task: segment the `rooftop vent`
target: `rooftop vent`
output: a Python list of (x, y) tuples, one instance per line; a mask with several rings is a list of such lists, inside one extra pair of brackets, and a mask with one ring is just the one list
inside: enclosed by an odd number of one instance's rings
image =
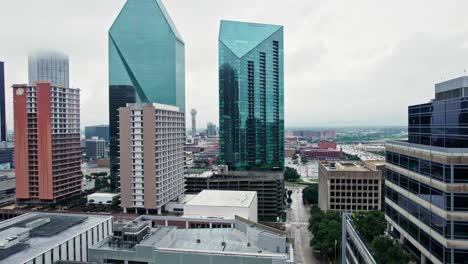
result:
[(25, 224), (25, 227), (33, 229), (46, 224), (50, 223), (51, 219), (49, 218), (40, 218), (35, 220), (34, 220)]
[(198, 239), (197, 238), (196, 243), (201, 243), (201, 241), (202, 240)]

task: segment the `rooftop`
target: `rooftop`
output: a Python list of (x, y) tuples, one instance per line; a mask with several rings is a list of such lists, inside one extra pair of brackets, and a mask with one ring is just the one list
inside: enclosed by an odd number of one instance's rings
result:
[[(9, 240), (5, 237), (8, 233), (8, 236), (19, 240), (18, 243), (0, 249), (0, 263), (24, 263), (37, 256), (47, 251), (76, 236), (98, 224), (111, 218), (111, 216), (104, 216), (77, 214), (42, 213), (27, 213), (11, 219), (0, 222), (0, 238), (4, 240)], [(29, 231), (29, 236), (23, 237), (21, 235)], [(5, 246), (12, 241), (2, 241)]]
[[(286, 253), (287, 239), (284, 234), (270, 231), (268, 228), (264, 229), (248, 222), (237, 222), (234, 228), (192, 229), (179, 229), (172, 226), (159, 226), (152, 229), (150, 234), (134, 247), (130, 248), (119, 248), (118, 244), (112, 242), (112, 238), (109, 238), (91, 247), (91, 250), (97, 249), (106, 250), (125, 250), (138, 252), (137, 247), (147, 247), (152, 248), (157, 251), (194, 252), (201, 253), (231, 255), (253, 255), (258, 257), (277, 258), (285, 259), (291, 257)], [(280, 245), (280, 249), (276, 248)]]
[(321, 165), (328, 171), (371, 171), (366, 167), (360, 162), (352, 161), (331, 161), (333, 162), (325, 161), (320, 161)]
[(234, 191), (212, 190), (204, 190), (195, 197), (186, 203), (188, 205), (195, 205), (218, 206), (243, 207), (249, 207), (252, 202), (256, 196), (256, 192), (252, 191)]

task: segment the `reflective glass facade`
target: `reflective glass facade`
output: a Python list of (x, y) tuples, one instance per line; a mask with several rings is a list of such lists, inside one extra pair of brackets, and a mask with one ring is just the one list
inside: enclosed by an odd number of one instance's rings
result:
[(259, 168), (284, 168), (284, 84), (283, 61), (283, 26), (229, 21), (221, 21), (219, 37), (219, 82), (220, 108), (220, 162), (235, 170), (245, 170)]
[(388, 142), (386, 148), (386, 186), (385, 190), (386, 202), (386, 215), (389, 222), (429, 260), (434, 263), (467, 263), (468, 255), (468, 193), (465, 186), (468, 181), (468, 100), (468, 76), (436, 84), (435, 100), (428, 103), (408, 107), (409, 137), (407, 142)]
[[(160, 0), (128, 0), (109, 30), (109, 93), (110, 149), (111, 172), (115, 180), (118, 157), (118, 125), (117, 121), (118, 107), (124, 106), (128, 103), (143, 102), (158, 103), (178, 106), (181, 111), (185, 113), (185, 53), (184, 42), (167, 12)], [(118, 186), (117, 182), (113, 186)]]
[(409, 134), (409, 142), (417, 144), (429, 145), (450, 148), (468, 148), (468, 97), (464, 97), (445, 100), (435, 101), (431, 103), (411, 106), (408, 108)]

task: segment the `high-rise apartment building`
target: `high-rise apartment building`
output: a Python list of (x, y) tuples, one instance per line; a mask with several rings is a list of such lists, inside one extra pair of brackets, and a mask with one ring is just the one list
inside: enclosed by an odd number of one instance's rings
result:
[(283, 26), (252, 23), (228, 21), (221, 21), (219, 37), (219, 68), (220, 122), (220, 162), (235, 170), (242, 170), (266, 166), (284, 168), (284, 110), (283, 37)]
[(37, 82), (48, 82), (55, 86), (69, 88), (69, 59), (68, 55), (55, 51), (39, 51), (29, 55), (28, 60), (28, 67), (29, 85), (32, 86)]
[(141, 208), (147, 212), (156, 211), (159, 215), (166, 203), (179, 197), (185, 190), (184, 178), (185, 156), (184, 148), (185, 138), (185, 115), (178, 107), (160, 104), (138, 103), (119, 108), (120, 164), (121, 194), (121, 205), (125, 210), (133, 208), (137, 211)]
[(412, 249), (421, 256), (420, 263), (465, 263), (468, 258), (468, 134), (466, 127), (468, 123), (468, 76), (435, 84), (435, 99), (428, 103), (408, 106), (409, 134), (409, 141), (389, 141), (386, 145), (386, 219), (390, 224), (392, 233), (406, 243), (410, 244)]
[(63, 198), (79, 194), (81, 190), (81, 178), (80, 123), (80, 93), (79, 89), (66, 88), (54, 86), (49, 83), (36, 83), (36, 86), (20, 85), (13, 85), (15, 154), (16, 164), (15, 170), (16, 180), (16, 195), (18, 203), (52, 203)]
[(5, 75), (4, 62), (0, 61), (0, 141), (6, 141), (7, 139), (6, 119), (5, 100)]
[(112, 188), (118, 188), (118, 179), (115, 173), (118, 169), (119, 146), (118, 125), (118, 109), (129, 103), (143, 102), (173, 105), (179, 107), (180, 111), (185, 112), (185, 46), (182, 37), (177, 30), (164, 6), (160, 0), (128, 0), (109, 30), (109, 105), (110, 139), (110, 157), (112, 181)]

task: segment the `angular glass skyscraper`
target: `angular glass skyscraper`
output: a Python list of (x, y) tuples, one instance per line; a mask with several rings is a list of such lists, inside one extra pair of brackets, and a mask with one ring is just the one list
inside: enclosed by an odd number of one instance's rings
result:
[(112, 187), (118, 188), (118, 181), (116, 173), (118, 166), (118, 108), (124, 106), (128, 103), (143, 102), (158, 103), (178, 106), (181, 111), (185, 112), (185, 51), (184, 42), (167, 12), (160, 0), (128, 0), (115, 21), (109, 31), (109, 102), (110, 148), (111, 176), (113, 176)]
[(219, 85), (220, 107), (220, 161), (234, 170), (246, 170), (258, 168), (284, 168), (284, 90), (283, 53), (283, 26), (229, 21), (221, 21), (219, 37)]

